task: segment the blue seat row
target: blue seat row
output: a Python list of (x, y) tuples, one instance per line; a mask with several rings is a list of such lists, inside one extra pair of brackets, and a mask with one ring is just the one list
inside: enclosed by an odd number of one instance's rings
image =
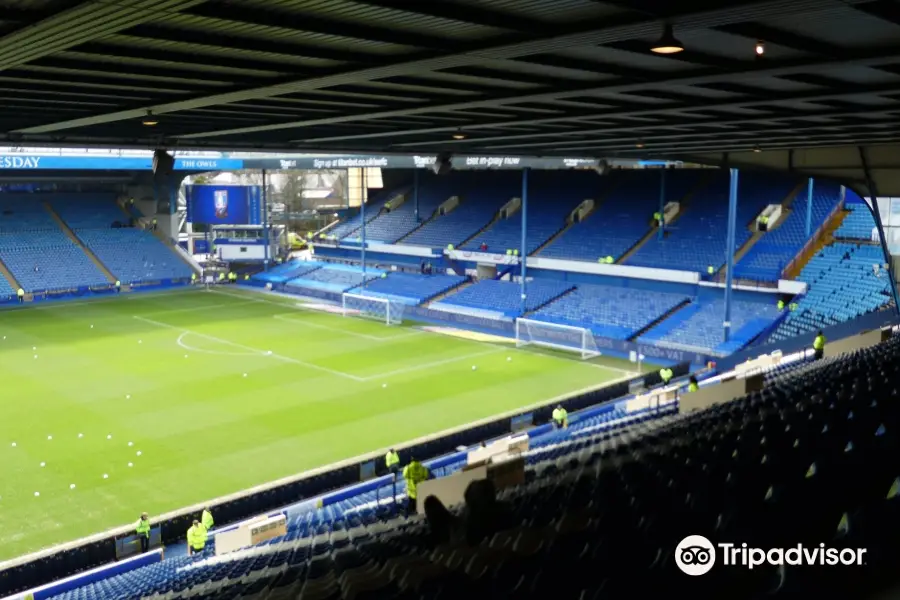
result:
[(574, 291), (561, 297), (529, 316), (528, 318), (538, 320), (590, 329), (594, 335), (618, 339), (627, 339), (689, 298), (683, 294), (599, 285), (579, 285)]
[(425, 275), (409, 273), (390, 273), (384, 278), (377, 278), (370, 281), (363, 287), (352, 289), (353, 293), (389, 299), (413, 305), (420, 304), (432, 298), (448, 291), (466, 281), (466, 277), (445, 275)]
[(790, 313), (770, 337), (770, 341), (777, 341), (851, 320), (857, 317), (886, 307), (891, 301), (889, 278), (883, 267), (884, 256), (880, 246), (839, 242), (824, 248), (807, 263), (797, 279), (808, 284), (808, 291), (797, 303), (797, 309)]
[(781, 277), (782, 272), (822, 224), (840, 200), (840, 188), (836, 184), (820, 183), (815, 186), (810, 217), (810, 235), (806, 234), (807, 198), (806, 190), (802, 190), (792, 204), (790, 214), (774, 229), (765, 233), (735, 266), (735, 276), (739, 278), (774, 282)]
[[(472, 309), (486, 313), (502, 314), (507, 317), (521, 316), (522, 312), (521, 285), (514, 282), (495, 280), (482, 280), (431, 305), (432, 308), (448, 310), (463, 309)], [(574, 284), (553, 280), (535, 279), (528, 282), (525, 303), (525, 312), (533, 311), (574, 288)]]
[[(684, 270), (705, 273), (709, 265), (717, 270), (725, 263), (729, 178), (726, 174), (717, 173), (710, 175), (710, 181), (690, 198), (686, 204), (683, 215), (668, 229), (663, 239), (651, 238), (630, 257), (625, 264), (635, 266)], [(767, 205), (781, 203), (796, 184), (793, 178), (771, 175), (763, 176), (747, 174), (739, 178), (738, 203), (736, 221), (735, 249), (739, 249), (751, 237), (756, 217)]]
[(868, 207), (861, 202), (846, 202), (845, 207), (848, 212), (840, 227), (834, 232), (834, 237), (838, 239), (859, 240), (871, 241), (876, 230), (876, 223)]

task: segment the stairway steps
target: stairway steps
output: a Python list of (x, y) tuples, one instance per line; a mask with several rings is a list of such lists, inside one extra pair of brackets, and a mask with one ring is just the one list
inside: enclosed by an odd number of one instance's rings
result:
[(691, 304), (691, 299), (686, 299), (681, 302), (659, 317), (628, 338), (628, 341), (634, 341), (685, 307)]
[(22, 288), (16, 279), (3, 262), (0, 258), (0, 272), (6, 279), (14, 291)]

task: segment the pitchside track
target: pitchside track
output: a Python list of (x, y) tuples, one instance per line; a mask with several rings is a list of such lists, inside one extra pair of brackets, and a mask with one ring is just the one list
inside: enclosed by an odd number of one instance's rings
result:
[(0, 561), (134, 521), (141, 511), (160, 514), (371, 451), (633, 375), (629, 363), (600, 357), (587, 363), (564, 354), (523, 350), (424, 331), (408, 326), (395, 327), (306, 308), (294, 299), (233, 289), (216, 291), (194, 290), (131, 295), (80, 302), (39, 305), (0, 310)]

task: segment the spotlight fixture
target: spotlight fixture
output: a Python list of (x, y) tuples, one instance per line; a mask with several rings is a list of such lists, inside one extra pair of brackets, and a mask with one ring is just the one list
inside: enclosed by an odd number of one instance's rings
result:
[(651, 47), (651, 51), (658, 54), (673, 54), (681, 52), (684, 50), (684, 45), (673, 35), (673, 28), (671, 24), (665, 24), (663, 33), (660, 39)]
[(142, 120), (142, 124), (146, 126), (154, 126), (158, 124), (158, 118), (155, 117), (152, 112), (148, 110), (146, 116)]
[(645, 145), (642, 140), (641, 142), (640, 139), (635, 145), (636, 148), (640, 149), (644, 148)]
[(759, 40), (756, 44), (755, 49), (755, 53), (757, 57), (760, 57), (764, 55), (765, 51), (765, 45), (763, 41)]
[(753, 152), (756, 153), (761, 153), (762, 151), (761, 149), (758, 145), (753, 147)]
[(466, 139), (467, 135), (460, 130), (455, 131), (451, 137), (455, 140), (461, 140)]

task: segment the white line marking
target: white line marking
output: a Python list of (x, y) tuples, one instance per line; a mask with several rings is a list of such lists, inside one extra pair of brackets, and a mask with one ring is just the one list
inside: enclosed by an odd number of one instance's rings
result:
[(440, 360), (427, 363), (418, 364), (392, 371), (365, 378), (364, 381), (371, 381), (377, 379), (382, 379), (401, 374), (403, 374), (440, 366), (487, 355), (501, 352), (503, 348), (494, 348), (494, 349)]
[(421, 335), (423, 332), (415, 331), (401, 334), (386, 336), (381, 336), (371, 335), (311, 322), (301, 321), (291, 317), (297, 314), (296, 312), (276, 315), (272, 315), (276, 319), (301, 326), (320, 329), (330, 331), (336, 333), (358, 337), (364, 339), (380, 342), (406, 338)]
[(347, 379), (362, 382), (366, 381), (365, 379), (357, 376), (324, 367), (289, 357), (276, 354), (270, 354), (261, 350), (210, 335), (197, 332), (181, 327), (172, 325), (135, 315), (132, 315), (134, 319), (160, 327), (187, 333), (208, 339), (215, 342), (228, 345), (248, 351), (260, 356), (270, 357), (275, 359), (294, 364)]
[(217, 355), (242, 357), (247, 356), (256, 356), (257, 353), (248, 351), (242, 352), (233, 352), (210, 350), (195, 347), (184, 342), (184, 338), (192, 334), (188, 332), (182, 332), (179, 336), (176, 342), (179, 346), (189, 351), (194, 352)]
[(24, 312), (28, 312), (32, 310), (53, 310), (65, 308), (119, 301), (134, 300), (143, 300), (161, 296), (167, 296), (188, 293), (188, 290), (173, 290), (171, 291), (162, 291), (138, 292), (110, 297), (95, 298), (77, 301), (72, 301), (64, 300), (47, 303), (41, 302), (31, 304), (11, 306), (0, 309), (0, 313), (9, 314)]

